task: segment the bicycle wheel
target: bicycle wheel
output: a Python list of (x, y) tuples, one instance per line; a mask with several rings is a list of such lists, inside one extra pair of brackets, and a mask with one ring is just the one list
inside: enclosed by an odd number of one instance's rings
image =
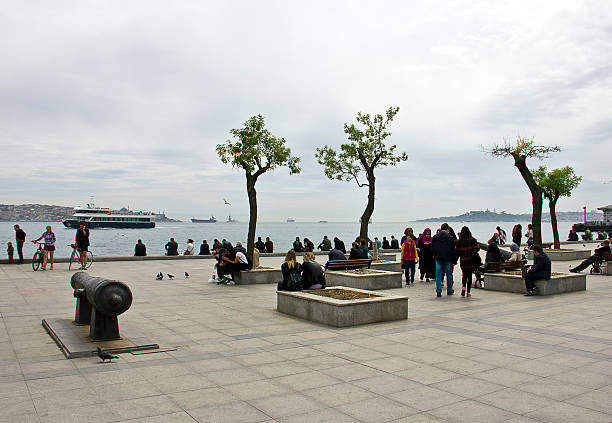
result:
[(40, 251), (36, 251), (32, 259), (32, 265), (33, 271), (37, 271), (41, 265), (42, 264), (43, 256), (41, 252)]
[(93, 262), (93, 253), (89, 251), (87, 253), (87, 264), (86, 269), (89, 269), (91, 266)]
[(75, 250), (73, 250), (70, 257), (69, 266), (69, 270), (70, 270), (73, 263), (76, 262), (80, 263), (80, 258), (79, 253)]

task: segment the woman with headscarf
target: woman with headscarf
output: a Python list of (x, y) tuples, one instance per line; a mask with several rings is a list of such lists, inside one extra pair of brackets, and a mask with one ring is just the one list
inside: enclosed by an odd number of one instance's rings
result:
[(433, 239), (431, 235), (431, 229), (427, 227), (417, 241), (417, 247), (419, 250), (419, 262), (420, 280), (422, 281), (425, 276), (426, 282), (430, 282), (430, 278), (435, 280), (435, 263), (431, 247), (431, 243)]
[(418, 238), (414, 235), (413, 230), (411, 227), (407, 227), (404, 232), (404, 234), (402, 238), (401, 237), (400, 245), (404, 245), (403, 244), (406, 240), (408, 235), (411, 235), (415, 238), (413, 239), (417, 239)]

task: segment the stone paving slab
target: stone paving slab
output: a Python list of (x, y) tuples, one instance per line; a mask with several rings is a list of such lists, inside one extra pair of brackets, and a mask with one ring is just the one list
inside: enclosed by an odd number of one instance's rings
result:
[[(222, 286), (206, 282), (213, 270), (213, 260), (95, 262), (89, 273), (127, 282), (134, 294), (134, 303), (120, 323), (140, 328), (143, 336), (163, 346), (177, 349), (148, 354), (123, 354), (111, 364), (100, 364), (96, 356), (67, 360), (39, 323), (44, 319), (62, 319), (72, 314), (75, 307), (66, 264), (58, 263), (52, 272), (33, 272), (28, 266), (0, 265), (0, 422), (213, 422), (509, 422), (612, 421), (612, 327), (612, 295), (609, 276), (587, 275), (587, 291), (542, 297), (525, 297), (510, 293), (473, 290), (470, 298), (451, 296), (435, 297), (435, 284), (416, 281), (414, 286), (382, 291), (410, 297), (410, 319), (349, 328), (333, 328), (292, 318), (277, 312), (274, 285)], [(180, 275), (187, 270), (192, 277), (155, 281), (158, 271)], [(553, 262), (553, 271), (563, 272), (579, 262)], [(263, 266), (279, 267), (282, 257), (263, 257)], [(455, 267), (454, 278), (460, 281), (460, 270)]]

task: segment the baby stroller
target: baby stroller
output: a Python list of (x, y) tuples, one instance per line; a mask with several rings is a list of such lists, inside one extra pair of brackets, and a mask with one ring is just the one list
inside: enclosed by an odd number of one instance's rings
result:
[(593, 261), (591, 265), (590, 274), (597, 274), (602, 275), (603, 273), (602, 266), (603, 262), (603, 258), (599, 256), (595, 255), (593, 258)]

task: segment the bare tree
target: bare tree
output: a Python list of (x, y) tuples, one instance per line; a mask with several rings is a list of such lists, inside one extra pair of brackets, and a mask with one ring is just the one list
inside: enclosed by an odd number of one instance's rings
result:
[(561, 151), (560, 147), (555, 145), (551, 146), (536, 145), (534, 138), (527, 138), (517, 137), (516, 141), (512, 143), (506, 140), (501, 144), (497, 144), (490, 147), (481, 147), (481, 150), (485, 153), (495, 157), (512, 157), (514, 160), (514, 165), (518, 170), (530, 190), (532, 197), (532, 223), (534, 235), (534, 243), (539, 245), (542, 243), (541, 226), (541, 218), (543, 202), (543, 189), (539, 186), (530, 170), (527, 166), (526, 161), (529, 158), (534, 158), (540, 160), (547, 157), (552, 153)]

